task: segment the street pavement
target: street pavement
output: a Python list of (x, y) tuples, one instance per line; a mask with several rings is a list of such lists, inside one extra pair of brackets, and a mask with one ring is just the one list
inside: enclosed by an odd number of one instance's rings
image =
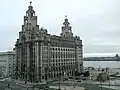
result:
[[(76, 87), (70, 86), (69, 87), (67, 86), (61, 86), (60, 89), (62, 90), (66, 90), (64, 89), (69, 90), (84, 90), (86, 88), (77, 86)], [(58, 89), (60, 87), (56, 86), (49, 86), (52, 88)]]
[(13, 82), (4, 81), (0, 81), (0, 90), (6, 90), (8, 88), (8, 84), (10, 84), (10, 88), (12, 88), (12, 90), (34, 90), (32, 88), (26, 85), (21, 84), (17, 84)]
[[(76, 82), (76, 86), (88, 88), (90, 90), (118, 90), (120, 89), (113, 89), (108, 87), (104, 87), (104, 86), (103, 84), (102, 89), (101, 88), (100, 84), (96, 83), (92, 83), (85, 81), (83, 82)], [(63, 81), (65, 82), (61, 82), (61, 86), (64, 85), (65, 86), (69, 86), (67, 87), (72, 86), (74, 85), (74, 82), (72, 81)], [(55, 85), (59, 86), (59, 82), (55, 81), (57, 82), (52, 83), (51, 85), (55, 86)]]
[[(75, 84), (77, 88), (80, 87), (84, 87), (89, 89), (90, 90), (101, 90), (101, 88), (99, 84), (97, 83), (92, 83), (92, 81), (90, 82), (91, 81), (78, 82), (74, 83), (73, 80), (71, 81), (67, 81), (61, 82), (61, 86), (65, 86), (70, 87), (74, 85)], [(7, 90), (5, 89), (9, 86), (6, 85), (10, 84), (10, 86), (12, 89), (13, 90), (35, 90), (33, 89), (32, 89), (30, 85), (27, 85), (23, 83), (18, 83), (16, 84), (15, 82), (11, 81), (12, 82), (8, 81), (0, 81), (0, 90)], [(54, 86), (58, 87), (59, 85), (59, 81), (55, 81), (57, 82), (49, 83), (49, 86)], [(103, 85), (102, 90), (120, 90), (118, 89), (105, 88)], [(76, 89), (71, 89), (74, 90)]]

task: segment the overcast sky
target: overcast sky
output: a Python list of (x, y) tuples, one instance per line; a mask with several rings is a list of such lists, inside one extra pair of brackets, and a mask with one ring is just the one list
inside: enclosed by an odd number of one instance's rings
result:
[[(83, 41), (84, 49), (84, 53), (120, 53), (120, 0), (32, 0), (32, 5), (36, 13), (36, 16), (38, 16), (38, 24), (42, 27), (46, 28), (50, 34), (55, 34), (59, 35), (61, 31), (61, 27), (65, 17), (65, 15), (67, 15), (70, 23), (71, 23), (73, 33), (76, 35), (80, 36)], [(29, 0), (0, 0), (0, 47), (0, 51), (11, 50), (14, 46), (15, 41), (18, 37), (19, 31), (21, 31), (21, 26), (23, 23), (23, 16), (24, 16), (29, 5)]]

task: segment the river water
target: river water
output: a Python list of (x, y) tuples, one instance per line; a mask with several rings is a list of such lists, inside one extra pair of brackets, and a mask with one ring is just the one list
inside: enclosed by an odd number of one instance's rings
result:
[(105, 68), (107, 67), (112, 68), (120, 68), (120, 61), (84, 61), (83, 63), (84, 67), (89, 67), (100, 68), (98, 67)]

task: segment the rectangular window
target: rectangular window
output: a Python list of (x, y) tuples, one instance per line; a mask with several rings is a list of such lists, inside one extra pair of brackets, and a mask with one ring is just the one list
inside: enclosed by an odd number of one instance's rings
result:
[(33, 26), (32, 28), (33, 32), (35, 28)]

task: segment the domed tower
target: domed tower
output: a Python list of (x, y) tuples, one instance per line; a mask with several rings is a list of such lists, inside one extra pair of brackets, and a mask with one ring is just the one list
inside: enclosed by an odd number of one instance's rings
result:
[(34, 11), (32, 6), (31, 5), (32, 2), (30, 2), (30, 6), (29, 6), (27, 11), (26, 12), (26, 16), (33, 17), (34, 14), (35, 16), (35, 11)]
[(73, 37), (72, 28), (70, 25), (70, 23), (68, 21), (67, 16), (65, 16), (65, 20), (62, 27), (62, 31), (61, 36), (64, 37)]
[[(21, 43), (22, 41), (28, 41), (34, 39), (35, 39), (36, 32), (39, 30), (39, 25), (37, 25), (37, 16), (35, 16), (35, 11), (33, 10), (33, 6), (31, 5), (32, 3), (31, 1), (27, 11), (26, 12), (26, 16), (24, 16), (24, 22), (22, 26), (22, 30), (19, 34), (20, 39)], [(24, 40), (23, 39), (24, 36)]]
[(26, 30), (34, 30), (32, 31), (37, 30), (40, 28), (38, 28), (39, 26), (37, 24), (37, 16), (35, 16), (35, 11), (33, 10), (33, 6), (30, 4), (32, 3), (31, 1), (27, 11), (26, 12), (26, 16), (24, 16), (24, 25), (22, 25), (23, 28), (21, 29)]

